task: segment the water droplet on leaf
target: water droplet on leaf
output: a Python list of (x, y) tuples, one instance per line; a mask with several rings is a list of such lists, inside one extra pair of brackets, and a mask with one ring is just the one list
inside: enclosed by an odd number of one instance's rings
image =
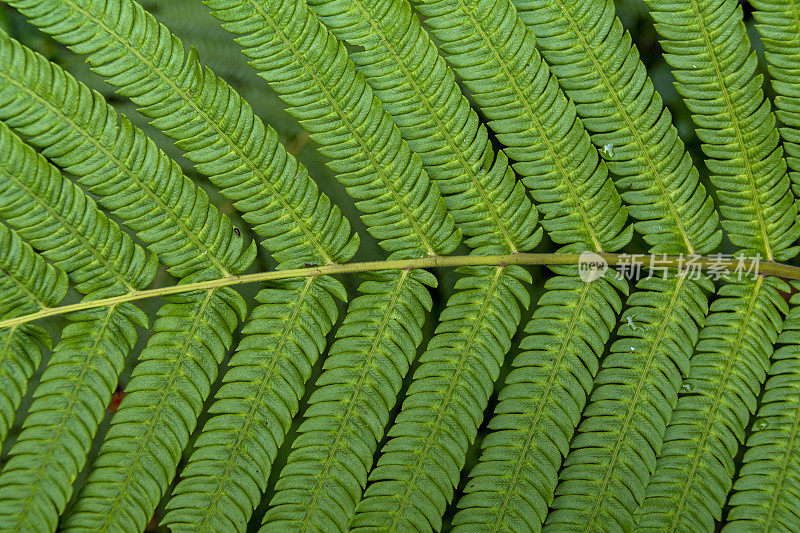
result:
[(763, 419), (757, 421), (754, 425), (754, 429), (757, 430), (761, 430), (765, 429), (768, 425), (767, 421)]

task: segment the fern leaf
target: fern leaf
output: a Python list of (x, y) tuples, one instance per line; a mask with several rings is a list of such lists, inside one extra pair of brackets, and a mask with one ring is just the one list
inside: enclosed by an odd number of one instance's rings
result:
[[(239, 294), (227, 287), (170, 297), (169, 302), (160, 308), (148, 345), (142, 352), (126, 389), (126, 396), (112, 419), (112, 424), (76, 502), (62, 524), (63, 529), (131, 531), (142, 531), (174, 475), (182, 451), (186, 446), (217, 373), (217, 368), (232, 341), (232, 332), (246, 312), (245, 303)], [(116, 485), (114, 491), (106, 490), (110, 484)]]
[[(734, 485), (735, 491), (728, 502), (732, 507), (728, 513), (728, 525), (724, 530), (750, 529), (794, 531), (800, 529), (800, 518), (795, 507), (796, 487), (800, 486), (800, 453), (798, 437), (800, 426), (800, 360), (798, 348), (798, 331), (800, 327), (800, 307), (792, 307), (777, 342), (785, 344), (773, 354), (771, 367), (757, 416), (752, 428), (738, 479)], [(792, 305), (798, 304), (798, 297), (792, 299)]]
[(576, 276), (562, 275), (548, 280), (535, 313), (525, 329), (526, 335), (520, 346), (523, 351), (516, 358), (499, 396), (499, 403), (489, 424), (490, 434), (485, 437), (479, 464), (473, 469), (458, 505), (460, 509), (453, 519), (454, 531), (485, 528), (514, 531), (537, 530), (545, 520), (555, 489), (562, 455), (566, 456), (574, 429), (578, 424), (604, 349), (622, 306), (617, 290), (627, 290), (627, 285), (612, 278), (585, 283)]
[(590, 402), (583, 414), (584, 418), (571, 444), (571, 450), (559, 475), (560, 481), (545, 528), (558, 531), (580, 524), (581, 530), (606, 528), (628, 530), (633, 528), (633, 511), (644, 498), (644, 489), (655, 466), (656, 457), (677, 396), (682, 377), (688, 370), (690, 357), (707, 312), (707, 300), (701, 290), (713, 288), (707, 280), (695, 282), (684, 272), (672, 278), (645, 278), (638, 283), (639, 292), (634, 292), (628, 299), (629, 309), (624, 312), (618, 333), (625, 334), (614, 342), (595, 380)]
[(71, 323), (65, 328), (37, 387), (23, 430), (11, 451), (11, 457), (0, 475), (0, 529), (7, 531), (55, 531), (59, 515), (64, 509), (72, 493), (72, 485), (84, 463), (93, 438), (117, 383), (117, 379), (124, 366), (124, 358), (136, 342), (135, 326), (147, 327), (147, 317), (129, 303), (70, 315)]
[(25, 239), (42, 252), (44, 257), (67, 271), (76, 289), (95, 298), (117, 295), (137, 289), (144, 289), (155, 277), (156, 257), (152, 255), (146, 258), (143, 250), (132, 243), (130, 238), (97, 209), (93, 201), (24, 143), (4, 125), (0, 122), (0, 153), (5, 154), (0, 163), (0, 216)]
[(243, 531), (266, 486), (271, 466), (298, 409), (298, 403), (317, 357), (325, 349), (325, 339), (338, 315), (331, 293), (346, 301), (344, 288), (329, 277), (319, 277), (300, 282), (287, 281), (259, 293), (255, 298), (261, 305), (256, 307), (242, 333), (246, 335), (228, 364), (229, 370), (209, 412), (213, 415), (194, 444), (195, 449), (167, 506), (169, 510), (161, 522), (175, 531), (209, 528), (216, 531)]
[[(621, 231), (627, 217), (625, 209), (618, 209), (620, 200), (579, 121), (533, 47), (533, 36), (516, 20), (511, 4), (502, 3), (499, 9), (491, 9), (487, 4), (467, 6), (453, 2), (436, 2), (416, 5), (438, 38), (444, 42), (443, 49), (490, 119), (489, 125), (495, 129), (513, 157), (524, 162), (514, 168), (522, 174), (545, 215), (543, 225), (555, 242), (572, 244), (573, 249), (612, 249), (625, 243), (630, 237), (630, 230)], [(438, 473), (435, 488), (428, 477), (416, 477), (407, 472), (385, 473), (381, 466), (397, 460), (393, 452), (382, 457), (375, 472), (377, 482), (368, 488), (353, 523), (366, 527), (399, 523), (418, 528), (439, 528), (444, 507), (451, 497), (458, 479), (453, 472), (463, 466), (467, 446), (474, 438), (476, 428), (467, 422), (463, 428), (451, 428), (448, 436), (460, 444), (451, 451), (451, 464)], [(454, 395), (472, 395), (481, 399), (477, 389), (490, 387), (492, 372), (480, 372), (463, 377), (458, 358), (445, 362), (437, 361), (435, 373), (446, 378)], [(466, 332), (483, 326), (472, 322), (473, 316), (459, 324), (457, 310), (440, 326), (444, 332), (457, 328)], [(396, 502), (379, 495), (390, 487), (408, 495), (411, 503), (399, 511), (392, 507)], [(474, 355), (476, 367), (500, 364), (504, 354), (498, 350)], [(438, 447), (419, 452), (418, 464), (437, 463)], [(436, 440), (438, 427), (426, 427), (416, 432), (420, 442)], [(516, 58), (532, 56), (533, 72), (541, 72), (538, 78), (525, 71)], [(423, 364), (412, 387), (424, 388), (429, 368)], [(555, 107), (543, 124), (541, 115), (532, 110), (537, 106)], [(409, 439), (396, 438), (387, 444), (386, 450), (407, 446)], [(499, 98), (496, 86), (489, 93), (487, 79), (504, 81)], [(454, 341), (443, 334), (432, 341), (448, 345)], [(415, 406), (424, 400), (411, 396), (404, 405)], [(615, 314), (610, 302), (605, 302), (604, 316)], [(488, 396), (471, 407), (482, 412)], [(601, 204), (608, 210), (604, 214), (593, 210)], [(507, 325), (513, 332), (519, 323), (515, 323)], [(414, 407), (410, 407), (409, 417), (414, 417)]]
[(413, 152), (419, 154), (426, 171), (439, 188), (457, 225), (469, 239), (464, 242), (478, 253), (510, 253), (532, 249), (541, 239), (536, 233), (536, 213), (509, 166), (507, 156), (501, 151), (495, 154), (485, 129), (456, 84), (452, 73), (405, 0), (395, 0), (378, 3), (359, 0), (312, 1), (308, 4), (338, 39), (366, 48), (349, 56), (394, 120)]
[[(344, 50), (302, 3), (292, 12), (290, 3), (262, 6), (251, 2), (209, 4), (230, 31), (248, 35), (240, 39), (254, 67), (292, 107), (291, 111), (322, 146), (322, 152), (337, 159), (339, 177), (367, 215), (363, 218), (371, 232), (394, 257), (407, 257), (451, 251), (459, 236), (435, 186), (430, 184), (417, 154), (413, 154), (360, 75), (356, 74)], [(422, 317), (419, 301), (425, 292), (419, 282), (433, 283), (432, 277), (385, 276), (361, 287), (369, 293), (356, 299), (350, 307), (345, 323), (371, 321), (367, 329), (344, 328), (319, 381), (321, 403), (329, 394), (341, 399), (341, 409), (350, 414), (364, 401), (375, 411), (372, 431), (365, 434), (358, 416), (324, 417), (313, 396), (308, 416), (277, 488), (273, 510), (264, 518), (271, 527), (279, 527), (284, 521), (319, 524), (341, 494), (349, 493), (349, 510), (334, 518), (339, 527), (345, 527), (366, 480), (369, 464), (359, 467), (346, 457), (340, 463), (342, 441), (360, 449), (374, 449), (388, 418), (388, 411), (402, 381), (383, 377), (406, 371), (422, 337), (420, 329)], [(383, 335), (388, 331), (407, 332), (401, 348), (406, 364), (387, 357), (393, 341)], [(326, 44), (321, 55), (299, 44), (310, 38)], [(395, 317), (390, 330), (373, 322), (375, 316)], [(347, 477), (329, 481), (329, 476), (345, 468), (353, 470)], [(306, 476), (318, 463), (329, 464), (319, 475)], [(371, 405), (370, 397), (378, 394), (385, 399), (384, 404)], [(309, 460), (305, 442), (312, 446), (315, 457)], [(243, 14), (252, 15), (245, 24), (239, 24)], [(297, 90), (310, 96), (297, 101)], [(289, 7), (291, 19), (281, 12)]]
[(3, 443), (13, 423), (16, 411), (19, 407), (22, 399), (27, 390), (28, 382), (34, 371), (41, 363), (41, 350), (36, 341), (50, 349), (52, 348), (52, 338), (40, 328), (29, 325), (21, 325), (16, 327), (0, 329), (0, 388), (0, 445)]
[[(110, 82), (126, 86), (120, 91), (145, 107), (144, 112), (155, 119), (154, 124), (179, 141), (179, 145), (228, 197), (238, 201), (236, 205), (264, 238), (263, 243), (284, 268), (310, 263), (346, 262), (355, 252), (358, 242), (357, 236), (351, 237), (348, 223), (326, 197), (318, 195), (316, 187), (305, 173), (277, 142), (274, 130), (264, 132), (263, 125), (253, 117), (249, 107), (221, 81), (201, 69), (194, 54), (184, 63), (182, 47), (173, 36), (169, 54), (157, 46), (139, 48), (136, 54), (131, 54), (125, 44), (130, 35), (143, 36), (158, 33), (170, 35), (135, 4), (124, 2), (107, 5), (105, 10), (86, 10), (56, 2), (38, 6), (19, 6), (36, 21), (49, 20), (33, 16), (42, 12), (59, 15), (66, 25), (78, 21), (103, 22), (102, 26), (85, 27), (88, 31), (82, 36), (105, 40), (106, 50), (115, 50), (116, 56), (94, 53), (91, 57), (100, 73), (111, 77)], [(152, 506), (146, 498), (140, 502), (125, 502), (145, 509)], [(116, 17), (118, 12), (137, 13), (136, 18)], [(327, 331), (318, 331), (316, 343), (323, 340)], [(126, 82), (137, 82), (142, 88), (132, 89)], [(219, 405), (218, 410), (230, 406), (229, 402)], [(155, 95), (165, 96), (160, 101)], [(268, 307), (275, 302), (264, 302)], [(130, 69), (131, 63), (139, 68)]]
[(782, 325), (782, 315), (788, 307), (779, 292), (788, 289), (784, 281), (760, 277), (753, 281), (726, 284), (718, 292), (720, 298), (713, 302), (706, 326), (701, 332), (689, 373), (668, 428), (653, 477), (646, 490), (646, 500), (636, 513), (638, 526), (642, 529), (702, 530), (713, 529), (715, 518), (719, 520), (734, 473), (734, 456), (743, 440), (749, 413), (755, 412), (758, 392), (765, 378), (772, 349)]
[(601, 161), (571, 103), (564, 96), (535, 47), (535, 38), (517, 18), (515, 9), (509, 2), (489, 0), (466, 3), (455, 0), (413, 0), (412, 4), (422, 16), (435, 37), (441, 42), (440, 48), (473, 94), (474, 99), (488, 118), (488, 126), (494, 130), (509, 156), (517, 162), (513, 166), (528, 188), (544, 217), (541, 223), (554, 242), (567, 245), (564, 250), (614, 251), (630, 241), (632, 228), (626, 228), (627, 213), (612, 182), (608, 177), (606, 165)]
[(797, 221), (798, 214), (792, 194), (773, 113), (761, 90), (762, 75), (754, 76), (758, 61), (746, 35), (741, 9), (734, 0), (674, 1), (648, 0), (665, 53), (665, 59), (672, 65), (677, 88), (692, 113), (703, 149), (708, 158), (706, 164), (712, 173), (711, 179), (720, 200), (720, 211), (725, 219), (722, 223), (732, 243), (749, 256), (759, 255), (769, 260), (782, 260), (795, 256), (800, 248), (793, 246), (800, 233)]
[(212, 278), (242, 273), (254, 259), (255, 246), (245, 248), (243, 240), (235, 235), (230, 221), (210, 205), (206, 194), (191, 183), (174, 163), (124, 117), (120, 118), (98, 93), (93, 93), (60, 68), (0, 33), (0, 119), (24, 136), (55, 163), (75, 177), (96, 196), (101, 205), (109, 209), (143, 239), (177, 278), (202, 277)]
[(487, 402), (520, 319), (520, 305), (529, 305), (529, 295), (523, 284), (530, 281), (528, 273), (517, 266), (463, 269), (466, 276), (458, 280), (455, 288), (460, 289), (449, 301), (435, 335), (420, 359), (421, 365), (416, 372), (400, 413), (388, 434), (390, 439), (384, 446), (377, 465), (370, 474), (370, 483), (350, 525), (352, 529), (369, 528), (436, 530), (441, 529), (441, 517), (457, 483), (468, 446), (474, 439)]
[(613, 173), (620, 177), (616, 182), (631, 215), (638, 220), (635, 227), (656, 254), (707, 253), (715, 249), (721, 241), (721, 232), (717, 229), (719, 218), (678, 135), (671, 116), (649, 78), (630, 37), (614, 14), (614, 3), (610, 0), (594, 2), (566, 1), (535, 2), (528, 0), (512, 0), (521, 18), (536, 36), (539, 49), (569, 98), (576, 103), (577, 112)]
[(432, 302), (425, 285), (435, 285), (435, 280), (424, 271), (404, 271), (398, 276), (392, 273), (378, 274), (359, 288), (360, 295), (353, 300), (325, 363), (325, 370), (317, 382), (318, 388), (312, 396), (292, 452), (277, 484), (271, 507), (264, 518), (264, 530), (305, 529), (311, 525), (325, 529), (345, 529), (363, 489), (375, 449), (385, 427), (398, 390), (422, 339), (422, 328), (426, 309), (430, 310)]
[(64, 297), (68, 287), (67, 275), (63, 270), (48, 263), (12, 230), (0, 222), (0, 269), (4, 275), (0, 279), (0, 316), (7, 317), (25, 315), (49, 307), (55, 307)]
[[(4, 224), (0, 224), (0, 269), (4, 275), (0, 277), (0, 317), (6, 318), (23, 315), (57, 305), (65, 296), (68, 285), (67, 277), (63, 270), (49, 264), (15, 233)], [(41, 353), (36, 341), (48, 348), (52, 347), (50, 336), (39, 328), (30, 324), (0, 330), (0, 444), (4, 440), (13, 421), (15, 411), (26, 391), (29, 379), (41, 361)]]
[[(79, 53), (86, 53), (93, 69), (139, 106), (144, 114), (152, 119), (152, 124), (174, 140), (201, 172), (219, 187), (263, 239), (262, 244), (284, 268), (348, 261), (358, 248), (358, 237), (350, 235), (350, 225), (326, 196), (320, 195), (314, 182), (277, 140), (277, 134), (255, 117), (249, 105), (223, 81), (201, 66), (193, 49), (186, 58), (182, 43), (138, 4), (129, 0), (113, 0), (100, 5), (95, 2), (76, 3), (63, 0), (9, 0), (9, 4), (15, 7), (33, 23)], [(139, 43), (134, 54), (130, 46), (131, 41)]]
[[(457, 246), (460, 236), (435, 184), (431, 184), (418, 156), (412, 153), (393, 122), (349, 60), (344, 46), (333, 37), (303, 2), (288, 0), (267, 4), (249, 0), (210, 0), (207, 4), (226, 29), (240, 36), (237, 41), (244, 46), (250, 63), (290, 107), (289, 111), (318, 143), (323, 154), (335, 160), (329, 164), (354, 199), (370, 232), (393, 257), (406, 257), (449, 253)], [(307, 43), (319, 43), (310, 49)]]
[(777, 95), (774, 99), (777, 117), (784, 125), (779, 131), (782, 138), (792, 183), (797, 197), (800, 180), (800, 107), (800, 95), (796, 86), (796, 82), (800, 69), (800, 37), (797, 32), (800, 25), (800, 7), (795, 0), (755, 0), (750, 4), (754, 7), (753, 16), (757, 22), (756, 26), (761, 36), (772, 86)]
[[(134, 325), (146, 326), (146, 317), (131, 304), (75, 315), (56, 348), (33, 396), (38, 399), (31, 405), (25, 429), (10, 452), (12, 457), (0, 475), (0, 489), (5, 497), (3, 523), (12, 528), (53, 528), (71, 493), (71, 484), (84, 462), (92, 439), (117, 381), (124, 357), (136, 341)], [(6, 155), (0, 163), (0, 215), (47, 258), (65, 269), (77, 289), (92, 298), (118, 295), (146, 287), (155, 277), (156, 255), (148, 256), (97, 209), (93, 201), (9, 130), (5, 124), (0, 124), (0, 152)]]

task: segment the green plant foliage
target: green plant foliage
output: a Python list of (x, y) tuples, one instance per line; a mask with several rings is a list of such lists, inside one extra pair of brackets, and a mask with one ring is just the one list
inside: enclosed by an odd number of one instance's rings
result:
[[(191, 3), (156, 0), (2, 0), (0, 15), (0, 531), (631, 531), (798, 530), (800, 518), (800, 295), (798, 263), (800, 168), (800, 6), (793, 0), (752, 0), (753, 22), (761, 38), (775, 103), (765, 96), (743, 9), (733, 0), (649, 0), (617, 6), (610, 0), (212, 0)], [(679, 95), (665, 96), (660, 52), (632, 38), (652, 19)], [(756, 256), (763, 271), (730, 273)], [(692, 271), (686, 257), (699, 254), (704, 276)], [(692, 116), (664, 106), (679, 96)], [(628, 280), (601, 261), (628, 268)]]

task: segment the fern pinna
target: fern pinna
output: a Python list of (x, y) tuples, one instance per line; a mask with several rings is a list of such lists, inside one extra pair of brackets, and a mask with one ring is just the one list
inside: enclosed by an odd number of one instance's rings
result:
[[(792, 0), (753, 0), (746, 13), (734, 0), (642, 0), (638, 22), (606, 0), (218, 0), (2, 0), (0, 15), (0, 530), (407, 531), (800, 530), (800, 371), (798, 254), (800, 6)], [(629, 31), (657, 34), (665, 63), (639, 47)], [(663, 82), (668, 68), (678, 95)], [(757, 47), (767, 60), (759, 72)]]

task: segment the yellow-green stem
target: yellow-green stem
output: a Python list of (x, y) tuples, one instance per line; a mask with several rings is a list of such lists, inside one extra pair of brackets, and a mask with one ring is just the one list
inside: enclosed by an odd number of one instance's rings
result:
[[(45, 308), (35, 313), (0, 321), (0, 328), (11, 327), (43, 318), (79, 311), (115, 305), (125, 302), (248, 283), (295, 278), (304, 278), (317, 276), (387, 270), (406, 270), (426, 268), (468, 266), (535, 265), (578, 265), (581, 261), (582, 254), (536, 253), (518, 253), (499, 255), (433, 256), (412, 259), (332, 264), (287, 270), (280, 270), (235, 276), (228, 276), (217, 279), (144, 290), (136, 290), (118, 296), (94, 300), (86, 300), (75, 304), (51, 308)], [(757, 261), (753, 270), (762, 276), (774, 276), (791, 279), (800, 279), (800, 267), (769, 261)], [(692, 256), (692, 266), (702, 270), (735, 271), (740, 262), (735, 258), (712, 256)], [(638, 259), (638, 265), (648, 267), (647, 255), (599, 253), (600, 257), (610, 266), (620, 265)], [(676, 269), (685, 268), (687, 258), (680, 256), (657, 256), (657, 268), (663, 267)], [(745, 266), (753, 267), (748, 259)]]

